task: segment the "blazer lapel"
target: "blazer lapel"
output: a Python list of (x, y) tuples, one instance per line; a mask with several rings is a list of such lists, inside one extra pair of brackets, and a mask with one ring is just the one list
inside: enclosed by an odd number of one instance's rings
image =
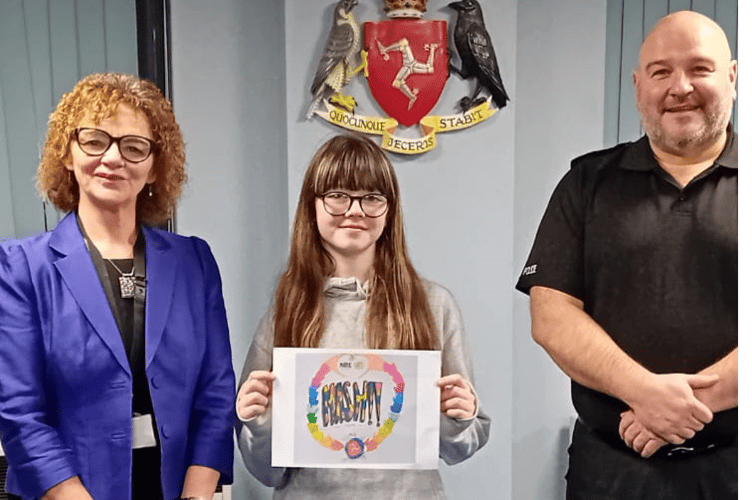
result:
[(146, 366), (148, 367), (153, 359), (166, 325), (172, 300), (174, 280), (176, 269), (176, 256), (170, 254), (171, 245), (160, 233), (152, 229), (144, 227), (143, 232), (145, 241), (146, 277), (147, 282), (145, 331), (146, 343)]
[(122, 339), (104, 291), (83, 238), (77, 226), (75, 216), (72, 212), (61, 221), (53, 232), (50, 241), (50, 247), (62, 256), (54, 264), (70, 291), (75, 300), (94, 329), (126, 372), (131, 373)]

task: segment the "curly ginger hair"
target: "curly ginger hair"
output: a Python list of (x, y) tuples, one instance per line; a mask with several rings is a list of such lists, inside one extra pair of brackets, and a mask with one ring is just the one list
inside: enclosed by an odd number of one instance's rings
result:
[(185, 171), (185, 145), (171, 105), (154, 83), (132, 75), (116, 73), (98, 73), (86, 76), (76, 84), (70, 93), (64, 94), (49, 119), (47, 134), (41, 160), (37, 170), (37, 188), (41, 194), (61, 210), (69, 212), (77, 208), (79, 200), (79, 188), (75, 179), (64, 166), (71, 161), (70, 149), (75, 129), (86, 121), (92, 121), (95, 125), (117, 113), (118, 106), (126, 105), (143, 114), (149, 123), (157, 147), (154, 153), (153, 169), (155, 180), (151, 187), (152, 196), (148, 196), (146, 188), (137, 196), (136, 219), (139, 224), (160, 225), (170, 218), (187, 178)]

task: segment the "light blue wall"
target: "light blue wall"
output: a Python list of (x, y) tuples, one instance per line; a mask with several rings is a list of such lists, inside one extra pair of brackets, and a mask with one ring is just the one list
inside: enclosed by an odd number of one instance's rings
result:
[[(487, 122), (465, 131), (439, 135), (436, 150), (417, 157), (390, 156), (397, 170), (402, 192), (409, 249), (418, 273), (447, 287), (456, 297), (462, 312), (474, 362), (476, 387), (485, 409), (493, 418), (489, 444), (467, 461), (452, 467), (442, 466), (441, 473), (449, 498), (511, 498), (511, 397), (512, 361), (511, 354), (512, 296), (512, 228), (515, 131), (514, 123), (516, 96), (515, 73), (517, 1), (513, 0), (482, 1), (487, 27), (492, 37), (503, 81), (513, 101)], [(342, 130), (318, 120), (303, 121), (309, 103), (309, 88), (331, 23), (334, 1), (305, 2), (310, 8), (300, 8), (300, 2), (288, 1), (286, 5), (286, 40), (289, 213), (293, 214), (303, 174), (314, 151), (327, 137)], [(472, 90), (472, 85), (451, 76), (433, 114), (453, 114), (455, 102)], [(364, 78), (358, 77), (349, 89), (358, 99), (357, 113), (384, 116), (370, 95)], [(384, 20), (381, 1), (360, 1), (355, 10), (358, 22)], [(446, 2), (430, 2), (425, 19), (443, 19), (453, 23), (453, 12), (442, 8)]]
[[(517, 34), (517, 99), (514, 190), (514, 255), (515, 281), (525, 262), (542, 215), (555, 185), (569, 167), (569, 161), (580, 154), (603, 147), (606, 2), (602, 0), (568, 0), (560, 3), (547, 0), (519, 1)], [(567, 465), (566, 454), (574, 412), (570, 400), (569, 380), (530, 336), (529, 299), (517, 291), (514, 296), (513, 387), (513, 499), (518, 500), (558, 500), (564, 498), (564, 476)]]
[[(285, 132), (284, 53), (284, 5), (276, 0), (217, 0), (210, 3), (202, 0), (183, 0), (171, 3), (172, 15), (173, 90), (175, 111), (186, 140), (189, 181), (178, 209), (177, 232), (199, 235), (208, 241), (219, 264), (228, 316), (235, 369), (239, 373), (259, 318), (268, 306), (273, 288), (287, 251), (287, 137)], [(268, 493), (244, 469), (242, 460), (236, 450), (233, 499), (264, 499)]]
[[(603, 70), (605, 2), (595, 0), (537, 1), (483, 1), (487, 27), (491, 33), (511, 103), (490, 120), (466, 131), (441, 135), (436, 150), (415, 158), (392, 156), (403, 192), (408, 240), (413, 261), (421, 274), (450, 288), (462, 309), (474, 361), (477, 392), (493, 419), (490, 444), (465, 463), (441, 469), (449, 498), (549, 499), (561, 488), (563, 439), (572, 413), (566, 380), (530, 339), (526, 299), (512, 288), (553, 185), (574, 155), (601, 146), (603, 123)], [(188, 142), (190, 185), (178, 210), (178, 232), (206, 237), (218, 258), (224, 282), (236, 366), (239, 370), (257, 321), (270, 301), (274, 282), (287, 252), (287, 237), (303, 173), (314, 150), (329, 136), (341, 130), (319, 120), (303, 121), (309, 98), (308, 88), (330, 25), (333, 1), (299, 2), (220, 0), (209, 5), (200, 0), (184, 0), (172, 4), (174, 105)], [(233, 498), (270, 498), (270, 492), (251, 479), (238, 460)], [(449, 115), (458, 99), (472, 88), (452, 75), (435, 112)], [(357, 112), (382, 115), (360, 76), (349, 88), (360, 104)], [(361, 1), (355, 14), (360, 22), (381, 19), (380, 2)], [(429, 5), (428, 18), (453, 20), (453, 15), (441, 5)]]

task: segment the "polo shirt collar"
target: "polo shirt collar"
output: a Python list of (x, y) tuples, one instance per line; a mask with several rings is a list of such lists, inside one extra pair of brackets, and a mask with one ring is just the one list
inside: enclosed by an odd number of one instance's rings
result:
[[(656, 159), (650, 146), (649, 140), (645, 134), (639, 140), (633, 143), (633, 147), (627, 149), (625, 153), (624, 160), (621, 164), (622, 168), (629, 170), (640, 171), (649, 171), (660, 167)], [(721, 153), (716, 160), (715, 163), (721, 166), (734, 169), (738, 169), (738, 140), (737, 135), (730, 123), (727, 129), (727, 141)]]
[(633, 147), (627, 148), (622, 162), (620, 163), (621, 167), (627, 170), (642, 171), (650, 171), (660, 167), (655, 158), (646, 135), (643, 135), (639, 140), (633, 143)]
[(728, 168), (738, 169), (738, 136), (731, 126), (730, 124), (727, 130), (728, 134), (726, 145), (717, 159), (715, 163)]

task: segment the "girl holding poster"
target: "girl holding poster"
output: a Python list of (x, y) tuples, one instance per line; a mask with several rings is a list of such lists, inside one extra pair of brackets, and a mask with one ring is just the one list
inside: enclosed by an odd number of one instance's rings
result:
[(315, 153), (304, 177), (296, 212), (287, 267), (280, 278), (273, 307), (260, 324), (246, 358), (236, 403), (238, 443), (247, 469), (264, 484), (275, 487), (274, 499), (353, 498), (376, 498), (445, 499), (438, 470), (412, 470), (289, 468), (271, 467), (271, 433), (272, 351), (274, 347), (306, 347), (363, 349), (442, 350), (442, 376), (437, 382), (441, 392), (440, 457), (450, 465), (466, 460), (487, 442), (491, 420), (481, 409), (472, 385), (472, 371), (459, 311), (451, 294), (445, 288), (419, 277), (408, 258), (398, 184), (394, 168), (384, 152), (366, 137), (348, 134), (332, 137)]

